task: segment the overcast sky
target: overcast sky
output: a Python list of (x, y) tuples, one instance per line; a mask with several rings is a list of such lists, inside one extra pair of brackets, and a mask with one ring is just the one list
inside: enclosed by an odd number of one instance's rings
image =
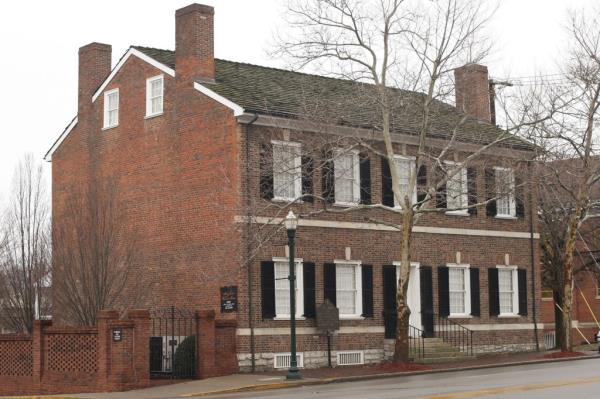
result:
[[(75, 114), (77, 107), (77, 52), (79, 47), (93, 41), (111, 44), (113, 49), (113, 66), (130, 45), (134, 44), (174, 49), (174, 10), (189, 4), (190, 0), (139, 0), (65, 1), (30, 0), (4, 2), (0, 14), (0, 74), (3, 78), (0, 95), (0, 114), (2, 138), (0, 146), (0, 202), (7, 198), (15, 163), (29, 151), (41, 162), (45, 153)], [(563, 26), (568, 8), (592, 4), (595, 0), (501, 0), (501, 5), (490, 27), (490, 33), (495, 41), (495, 51), (486, 63), (492, 76), (528, 76), (537, 72), (552, 73), (560, 49), (565, 40)], [(215, 8), (215, 53), (219, 58), (265, 65), (278, 65), (277, 60), (270, 59), (266, 53), (281, 15), (283, 0), (203, 0)], [(51, 164), (44, 162), (49, 185)]]

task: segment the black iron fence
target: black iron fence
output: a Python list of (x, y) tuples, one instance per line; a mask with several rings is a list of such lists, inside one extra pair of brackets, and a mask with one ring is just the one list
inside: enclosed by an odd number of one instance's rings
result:
[(425, 335), (424, 331), (416, 327), (409, 325), (409, 353), (413, 359), (419, 359), (425, 357)]
[(150, 372), (151, 378), (196, 378), (196, 330), (196, 319), (195, 312), (185, 309), (179, 309), (172, 306), (167, 308), (156, 309), (151, 311), (152, 331), (149, 344), (150, 356)]
[(443, 316), (436, 315), (435, 332), (436, 337), (440, 338), (445, 342), (456, 348), (460, 351), (469, 355), (473, 355), (473, 331)]

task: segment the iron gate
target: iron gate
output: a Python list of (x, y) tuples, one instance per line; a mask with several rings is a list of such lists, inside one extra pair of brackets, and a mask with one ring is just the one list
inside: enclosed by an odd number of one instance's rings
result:
[(150, 357), (150, 378), (196, 378), (196, 358), (197, 354), (196, 347), (196, 319), (195, 314), (192, 310), (180, 309), (173, 306), (166, 308), (156, 309), (151, 312), (152, 332), (149, 343)]

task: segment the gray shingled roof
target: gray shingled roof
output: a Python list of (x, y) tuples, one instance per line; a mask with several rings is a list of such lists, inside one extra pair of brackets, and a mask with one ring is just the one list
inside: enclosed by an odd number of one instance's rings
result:
[[(217, 59), (215, 63), (216, 75), (215, 83), (202, 83), (208, 88), (244, 108), (246, 112), (293, 118), (308, 118), (312, 120), (327, 120), (341, 125), (370, 128), (378, 125), (378, 115), (374, 85), (273, 68)], [(391, 123), (393, 130), (399, 133), (414, 135), (419, 130), (421, 104), (425, 97), (420, 93), (390, 88), (395, 105)], [(436, 101), (432, 109), (432, 119), (430, 137), (448, 138), (464, 116), (452, 105)], [(493, 125), (468, 118), (458, 129), (457, 140), (464, 142), (482, 144), (489, 143), (506, 132)], [(157, 61), (175, 69), (175, 55), (173, 51), (139, 46), (133, 47)], [(515, 136), (503, 141), (503, 146), (521, 149), (533, 149), (531, 144)]]

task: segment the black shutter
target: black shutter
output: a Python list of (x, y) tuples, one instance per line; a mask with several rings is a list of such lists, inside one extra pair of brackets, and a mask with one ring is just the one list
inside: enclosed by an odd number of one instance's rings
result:
[(391, 173), (388, 161), (386, 157), (381, 157), (382, 185), (382, 204), (389, 207), (394, 207), (394, 196), (392, 188), (392, 182)]
[(274, 266), (274, 262), (270, 261), (261, 262), (261, 294), (262, 316), (265, 319), (275, 318), (275, 289)]
[(489, 300), (489, 312), (490, 316), (497, 316), (500, 314), (499, 299), (498, 268), (488, 268), (488, 278)]
[(366, 318), (373, 318), (373, 270), (371, 265), (361, 265), (362, 283), (362, 316)]
[(527, 291), (527, 271), (524, 269), (518, 269), (518, 295), (519, 311), (519, 315), (527, 316), (528, 312)]
[(417, 202), (421, 202), (426, 199), (427, 191), (427, 169), (425, 165), (421, 165), (418, 170), (417, 177)]
[(496, 200), (490, 200), (497, 196), (496, 190), (495, 177), (495, 170), (492, 168), (486, 168), (485, 171), (486, 198), (487, 203), (486, 204), (486, 215), (492, 217), (496, 216), (497, 212)]
[(396, 266), (392, 265), (385, 265), (383, 268), (383, 311), (385, 334), (385, 338), (394, 338), (395, 334), (397, 318), (396, 299), (397, 286), (396, 271)]
[(515, 176), (515, 209), (517, 217), (522, 218), (525, 216), (524, 197), (524, 189), (523, 182), (522, 178)]
[(322, 180), (322, 195), (325, 201), (332, 204), (335, 200), (335, 177), (334, 168), (333, 151), (327, 151), (323, 153)]
[(273, 152), (272, 144), (261, 144), (260, 153), (260, 194), (261, 198), (269, 200), (273, 198)]
[(429, 266), (420, 266), (419, 271), (420, 269), (421, 309), (421, 320), (424, 332), (426, 337), (433, 337), (434, 331), (433, 293), (432, 278), (432, 268)]
[[(447, 207), (447, 182), (440, 187), (436, 189), (436, 208), (442, 209), (446, 209)], [(441, 173), (440, 181), (444, 180), (446, 177), (446, 172), (440, 169), (440, 175)]]
[(468, 206), (469, 204), (468, 213), (471, 215), (477, 215), (477, 208), (472, 205), (476, 205), (478, 201), (477, 192), (477, 172), (476, 168), (472, 167), (467, 168), (467, 178), (468, 200)]
[(315, 283), (315, 264), (310, 262), (303, 262), (303, 277), (304, 299), (304, 316), (308, 318), (314, 318), (316, 315)]
[(444, 266), (438, 266), (438, 291), (439, 311), (439, 315), (443, 317), (449, 316), (449, 272), (448, 267)]
[(314, 194), (314, 186), (313, 182), (314, 174), (314, 162), (312, 157), (308, 156), (302, 156), (301, 159), (302, 189), (303, 201), (312, 203), (314, 200), (313, 196)]
[(371, 183), (370, 160), (367, 153), (360, 153), (360, 198), (361, 204), (370, 205), (372, 201), (371, 190)]
[(471, 306), (471, 315), (478, 317), (480, 316), (480, 288), (479, 269), (471, 267), (470, 270), (470, 284)]
[(335, 264), (331, 263), (325, 263), (324, 266), (324, 299), (330, 301), (334, 305), (336, 305), (336, 268)]

